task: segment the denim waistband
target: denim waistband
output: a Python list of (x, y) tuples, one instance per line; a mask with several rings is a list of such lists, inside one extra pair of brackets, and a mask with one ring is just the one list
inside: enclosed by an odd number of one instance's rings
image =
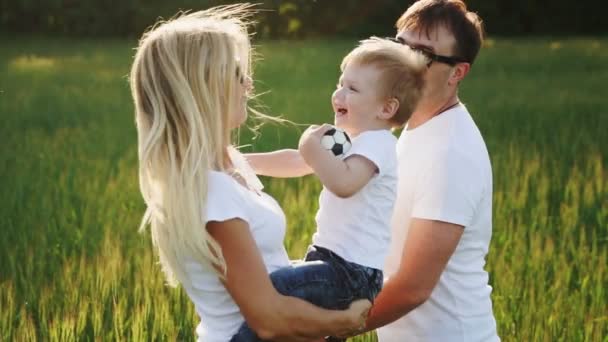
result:
[(358, 264), (359, 263), (350, 262), (346, 260), (334, 252), (326, 248), (316, 245), (312, 245), (308, 248), (310, 253), (310, 247), (314, 248), (316, 252), (321, 254), (328, 258), (336, 260), (342, 263), (354, 266), (364, 271), (368, 276), (373, 277), (377, 275), (378, 273), (382, 274), (382, 271), (378, 269)]
[(357, 294), (357, 298), (366, 298), (373, 302), (375, 298), (381, 289), (383, 284), (383, 272), (378, 269), (361, 265), (353, 262), (349, 262), (334, 252), (326, 248), (315, 245), (311, 245), (308, 250), (307, 255), (307, 260), (313, 260), (318, 259), (334, 264), (334, 269), (341, 274), (345, 280)]

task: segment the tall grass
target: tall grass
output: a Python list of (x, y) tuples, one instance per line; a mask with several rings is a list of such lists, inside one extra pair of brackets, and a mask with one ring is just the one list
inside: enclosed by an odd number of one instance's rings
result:
[[(3, 37), (0, 52), (0, 133), (4, 140), (0, 147), (0, 228), (0, 340), (192, 340), (198, 319), (184, 291), (166, 287), (147, 235), (136, 233), (144, 207), (138, 191), (134, 120), (126, 77), (135, 41), (98, 41)], [(591, 38), (556, 41), (544, 39), (489, 41), (462, 88), (461, 95), (481, 129), (490, 150), (494, 173), (494, 231), (487, 267), (492, 279), (494, 309), (500, 334), (504, 341), (608, 341), (608, 142), (605, 85), (608, 81), (608, 40)], [(270, 112), (300, 123), (331, 122), (329, 99), (338, 75), (339, 61), (355, 42), (337, 41), (311, 41), (307, 42), (260, 42), (256, 86), (260, 92), (271, 91), (261, 98)], [(313, 176), (295, 180), (264, 180), (268, 191), (280, 201), (289, 219), (286, 246), (292, 258), (300, 257), (310, 241), (320, 186)], [(243, 128), (240, 141), (248, 152), (295, 146), (301, 129), (297, 127), (266, 126), (258, 138)], [(354, 341), (376, 341), (373, 333)]]

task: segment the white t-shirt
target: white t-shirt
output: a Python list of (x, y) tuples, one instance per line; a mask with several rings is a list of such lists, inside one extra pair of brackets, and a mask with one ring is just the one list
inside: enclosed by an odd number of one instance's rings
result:
[(488, 275), (484, 268), (492, 232), (492, 172), (488, 153), (482, 136), (464, 105), (459, 105), (433, 118), (417, 128), (403, 131), (397, 144), (399, 185), (392, 225), (392, 239), (386, 266), (386, 274), (388, 278), (398, 270), (411, 219), (416, 218), (442, 221), (464, 226), (464, 233), (429, 299), (424, 303), (397, 321), (377, 330), (380, 342), (450, 341), (461, 342), (498, 341), (490, 294), (492, 289), (488, 284)]
[(359, 192), (348, 198), (340, 198), (324, 187), (319, 197), (319, 209), (316, 216), (317, 231), (313, 236), (313, 244), (329, 249), (348, 261), (372, 268), (383, 270), (390, 239), (390, 221), (396, 196), (397, 178), (397, 164), (395, 148), (397, 140), (390, 131), (386, 130), (364, 131), (353, 139), (351, 149), (346, 153), (345, 158), (352, 155), (361, 155), (375, 164), (379, 171), (372, 178)]
[[(257, 192), (247, 189), (230, 176), (222, 172), (208, 171), (208, 191), (206, 221), (225, 221), (230, 219), (239, 218), (247, 222), (254, 239), (261, 254), (268, 273), (290, 264), (288, 256), (283, 245), (286, 223), (283, 211), (274, 199), (261, 191)], [(183, 285), (194, 305), (197, 313), (202, 320), (196, 329), (199, 341), (212, 342), (228, 342), (244, 321), (238, 307), (213, 270), (197, 262), (191, 261), (184, 264), (190, 279), (190, 285)]]

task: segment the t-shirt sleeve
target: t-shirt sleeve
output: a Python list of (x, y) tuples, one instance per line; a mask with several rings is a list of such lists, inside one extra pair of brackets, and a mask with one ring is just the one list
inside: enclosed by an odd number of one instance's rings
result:
[(371, 161), (377, 167), (380, 174), (384, 173), (391, 159), (391, 154), (393, 158), (395, 158), (396, 152), (396, 138), (388, 131), (386, 132), (363, 132), (354, 140), (351, 148), (345, 155), (345, 159), (354, 155), (360, 155)]
[(250, 219), (247, 210), (248, 205), (244, 192), (247, 189), (238, 189), (239, 185), (228, 176), (218, 173), (209, 173), (207, 204), (206, 202), (206, 222), (213, 221), (223, 222), (232, 219), (238, 218), (248, 222)]
[(416, 186), (413, 202), (412, 217), (423, 219), (436, 220), (464, 226), (469, 226), (472, 222), (476, 208), (483, 194), (483, 182), (480, 173), (472, 163), (460, 153), (452, 151), (445, 151), (435, 157), (428, 167), (423, 169)]

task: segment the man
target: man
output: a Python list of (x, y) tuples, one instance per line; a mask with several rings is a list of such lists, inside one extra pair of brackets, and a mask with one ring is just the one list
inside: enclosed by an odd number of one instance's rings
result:
[(467, 110), (458, 97), (458, 86), (468, 73), (480, 48), (483, 37), (482, 22), (476, 14), (467, 11), (466, 5), (460, 0), (422, 0), (413, 4), (397, 22), (398, 33), (396, 40), (424, 54), (429, 60), (422, 99), (401, 134), (398, 145), (399, 173), (398, 193), (392, 223), (392, 242), (385, 269), (388, 277), (381, 292), (375, 301), (367, 321), (367, 330), (378, 329), (379, 342), (406, 341), (498, 341), (490, 294), (492, 289), (488, 284), (488, 273), (483, 269), (491, 237), (492, 201), (492, 177), (490, 161), (483, 138)]

